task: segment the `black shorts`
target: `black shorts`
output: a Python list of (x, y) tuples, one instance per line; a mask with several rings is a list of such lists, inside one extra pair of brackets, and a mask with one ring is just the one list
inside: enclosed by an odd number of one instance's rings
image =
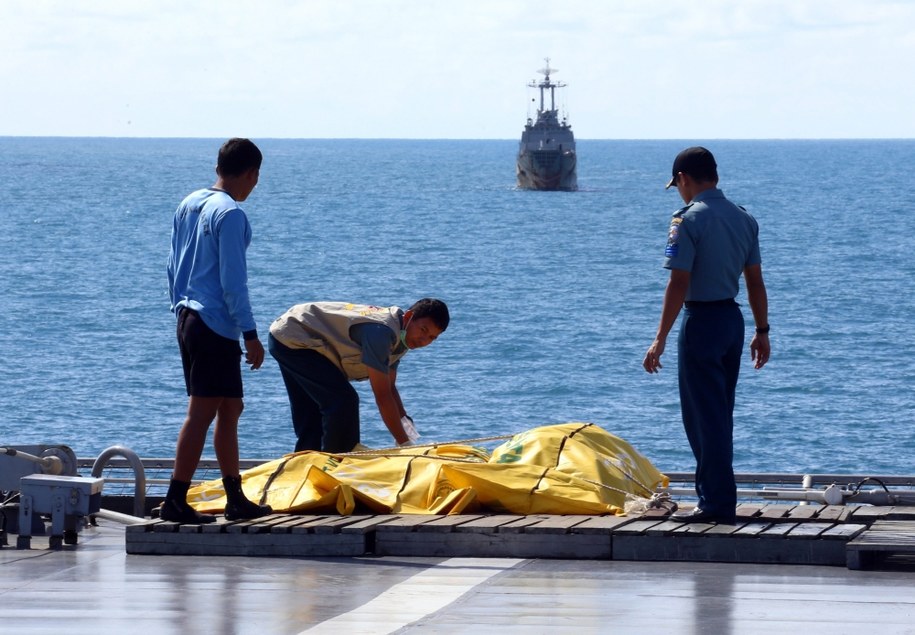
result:
[(179, 314), (177, 326), (177, 337), (181, 354), (187, 392), (188, 396), (242, 398), (243, 394), (241, 370), (241, 348), (237, 340), (228, 339), (212, 331), (204, 322), (197, 312), (183, 307)]

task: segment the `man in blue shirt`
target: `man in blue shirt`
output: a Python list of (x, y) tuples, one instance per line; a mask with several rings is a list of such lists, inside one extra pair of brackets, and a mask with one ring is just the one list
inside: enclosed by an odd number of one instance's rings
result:
[(767, 294), (762, 274), (757, 221), (742, 208), (730, 202), (718, 187), (717, 165), (711, 152), (701, 147), (691, 147), (681, 152), (675, 159), (668, 188), (675, 185), (686, 205), (674, 214), (669, 228), (664, 265), (671, 273), (664, 297), (660, 322), (655, 339), (646, 354), (642, 365), (649, 374), (658, 372), (667, 337), (681, 310), (685, 306), (678, 339), (678, 376), (682, 417), (688, 440), (697, 462), (696, 489), (699, 501), (694, 510), (674, 514), (670, 519), (683, 522), (715, 522), (734, 524), (736, 515), (736, 484), (733, 469), (733, 413), (740, 361), (744, 340), (744, 319), (735, 298), (739, 289), (739, 277), (743, 275), (756, 329), (750, 348), (756, 369), (763, 368), (770, 356)]
[(245, 201), (257, 184), (262, 158), (260, 150), (248, 139), (232, 138), (222, 145), (218, 155), (216, 183), (212, 187), (196, 191), (187, 196), (175, 212), (167, 270), (171, 307), (177, 316), (177, 333), (189, 402), (186, 418), (178, 438), (174, 469), (168, 493), (160, 511), (160, 518), (179, 523), (215, 522), (214, 516), (197, 512), (186, 501), (187, 492), (204, 447), (209, 426), (215, 418), (214, 444), (227, 497), (225, 516), (229, 519), (256, 518), (270, 513), (271, 508), (248, 501), (241, 488), (237, 426), (243, 407), (239, 337), (244, 338), (245, 362), (257, 370), (264, 361), (264, 349), (259, 340), (248, 294), (246, 253), (252, 234), (248, 219), (237, 203)]

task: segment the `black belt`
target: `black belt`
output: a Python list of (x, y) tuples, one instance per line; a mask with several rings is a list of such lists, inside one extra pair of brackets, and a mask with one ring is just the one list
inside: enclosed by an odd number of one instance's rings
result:
[(686, 301), (685, 304), (687, 308), (716, 307), (732, 306), (737, 303), (732, 297), (731, 299), (726, 299), (711, 301)]

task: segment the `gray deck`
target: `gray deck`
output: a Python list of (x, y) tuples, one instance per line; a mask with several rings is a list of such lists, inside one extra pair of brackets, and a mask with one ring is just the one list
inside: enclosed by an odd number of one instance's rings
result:
[(125, 528), (101, 518), (99, 526), (83, 529), (77, 545), (49, 551), (47, 537), (34, 537), (32, 550), (0, 547), (0, 631), (7, 633), (90, 635), (109, 633), (280, 635), (308, 632), (360, 634), (497, 632), (517, 635), (581, 633), (663, 634), (672, 633), (729, 635), (766, 634), (842, 635), (869, 632), (894, 635), (913, 632), (912, 617), (915, 613), (915, 575), (909, 570), (854, 571), (838, 566), (602, 560), (385, 556), (285, 558), (127, 555)]
[(544, 633), (657, 633), (772, 634), (915, 633), (915, 507), (827, 506), (777, 503), (741, 504), (736, 526), (671, 523), (659, 509), (640, 516), (395, 515), (382, 516), (276, 515), (253, 521), (194, 526), (148, 520), (125, 528), (101, 516), (98, 525), (80, 529), (77, 544), (51, 550), (48, 536), (33, 536), (30, 549), (18, 549), (15, 534), (0, 551), (0, 632), (89, 634), (125, 632), (250, 634), (323, 633), (463, 633), (467, 632)]

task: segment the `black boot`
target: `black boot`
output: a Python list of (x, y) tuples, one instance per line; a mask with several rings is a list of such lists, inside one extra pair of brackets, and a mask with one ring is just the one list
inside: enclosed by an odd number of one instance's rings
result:
[(216, 522), (216, 517), (212, 515), (199, 513), (188, 504), (186, 498), (190, 483), (171, 479), (168, 491), (165, 500), (161, 505), (159, 516), (162, 520), (184, 524), (199, 524)]
[(227, 520), (252, 519), (258, 518), (272, 513), (272, 508), (267, 505), (259, 505), (247, 499), (241, 488), (241, 479), (239, 475), (236, 477), (224, 477), (222, 480), (226, 494), (227, 500), (224, 514)]

